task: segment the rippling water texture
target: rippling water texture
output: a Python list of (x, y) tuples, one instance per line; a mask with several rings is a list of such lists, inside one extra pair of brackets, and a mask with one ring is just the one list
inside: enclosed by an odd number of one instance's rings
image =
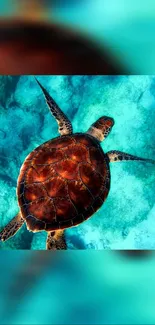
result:
[[(116, 149), (147, 158), (155, 158), (155, 126), (153, 122), (155, 118), (155, 76), (41, 76), (37, 79), (45, 86), (62, 109), (72, 121), (75, 132), (85, 132), (96, 119), (103, 115), (108, 115), (114, 118), (115, 124), (112, 131), (106, 140), (102, 143), (102, 147), (105, 152)], [(111, 164), (111, 188), (108, 198), (103, 206), (92, 218), (75, 228), (66, 230), (66, 236), (68, 248), (73, 249), (122, 249), (142, 248), (150, 249), (155, 248), (155, 210), (154, 201), (155, 167), (147, 163), (130, 161)], [(57, 125), (54, 119), (50, 114), (40, 90), (33, 76), (5, 76), (0, 78), (0, 211), (0, 231), (18, 211), (16, 195), (16, 182), (21, 165), (26, 157), (35, 147), (52, 138), (58, 136)], [(4, 243), (0, 243), (0, 249), (45, 249), (46, 232), (34, 234), (27, 231), (25, 225), (14, 237)]]

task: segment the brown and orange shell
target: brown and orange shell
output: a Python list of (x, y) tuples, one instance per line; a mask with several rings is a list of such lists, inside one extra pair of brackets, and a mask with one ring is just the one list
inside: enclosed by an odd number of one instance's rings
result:
[(109, 162), (99, 144), (93, 137), (87, 134), (77, 133), (73, 135), (58, 137), (43, 144), (30, 153), (22, 166), (18, 180), (18, 185), (17, 189), (18, 201), (22, 215), (26, 220), (28, 229), (35, 231), (45, 230), (48, 231), (67, 228), (77, 225), (87, 219), (99, 209), (105, 200), (108, 194), (110, 186), (110, 181)]

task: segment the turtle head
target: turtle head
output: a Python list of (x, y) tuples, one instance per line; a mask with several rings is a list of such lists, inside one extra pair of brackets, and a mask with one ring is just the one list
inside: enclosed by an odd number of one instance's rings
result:
[(88, 130), (87, 133), (93, 136), (99, 141), (101, 142), (102, 141), (107, 137), (111, 130), (114, 124), (114, 119), (110, 117), (104, 116), (103, 116), (100, 118), (94, 123), (91, 126)]

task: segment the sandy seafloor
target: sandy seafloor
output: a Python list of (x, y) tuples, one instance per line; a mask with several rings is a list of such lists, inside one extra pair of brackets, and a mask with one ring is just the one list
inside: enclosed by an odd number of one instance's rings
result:
[[(115, 119), (115, 124), (110, 134), (102, 144), (102, 148), (105, 152), (116, 149), (136, 155), (148, 158), (155, 158), (155, 76), (38, 76), (38, 80), (44, 85), (73, 123), (74, 132), (85, 132), (93, 122), (103, 115), (111, 116)], [(94, 216), (77, 227), (69, 229), (65, 231), (68, 249), (155, 249), (155, 166), (148, 163), (130, 161), (111, 164), (111, 187), (108, 198), (102, 207)], [(0, 80), (0, 199), (0, 231), (18, 211), (18, 207), (16, 195), (16, 184), (19, 171), (22, 164), (27, 155), (37, 146), (50, 139), (58, 136), (57, 124), (47, 108), (44, 98), (33, 76), (2, 76)], [(32, 233), (27, 231), (25, 225), (15, 236), (4, 243), (0, 243), (0, 249), (45, 249), (46, 232)]]

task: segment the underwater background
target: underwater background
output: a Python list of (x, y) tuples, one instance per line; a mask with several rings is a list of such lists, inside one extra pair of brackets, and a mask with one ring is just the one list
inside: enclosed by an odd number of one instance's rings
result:
[[(64, 112), (68, 115), (73, 124), (74, 132), (84, 132), (103, 114), (114, 118), (115, 124), (110, 134), (102, 144), (104, 152), (111, 150), (120, 150), (138, 156), (155, 159), (155, 76), (37, 76), (38, 79), (50, 93)], [(155, 166), (145, 162), (130, 162), (111, 163), (110, 167), (111, 173), (111, 187), (108, 198), (102, 207), (94, 216), (77, 227), (65, 231), (68, 249), (155, 249), (155, 207), (154, 202)], [(46, 141), (58, 135), (57, 123), (51, 115), (46, 104), (43, 96), (33, 76), (0, 76), (0, 231), (18, 211), (18, 207), (16, 195), (16, 184), (21, 165), (28, 154), (35, 148)], [(42, 232), (34, 234), (27, 231), (25, 224), (16, 235), (4, 243), (0, 243), (0, 250), (13, 249), (25, 249), (38, 250), (45, 249), (46, 233)]]
[(0, 255), (1, 259), (0, 296), (0, 324), (20, 324), (41, 324), (39, 325), (48, 324), (110, 324), (155, 324), (155, 311), (154, 307), (155, 293), (155, 252), (147, 251), (140, 253), (137, 251), (133, 252), (121, 251), (96, 251), (92, 250), (76, 251), (59, 251), (55, 252), (51, 251), (13, 251), (1, 251)]

